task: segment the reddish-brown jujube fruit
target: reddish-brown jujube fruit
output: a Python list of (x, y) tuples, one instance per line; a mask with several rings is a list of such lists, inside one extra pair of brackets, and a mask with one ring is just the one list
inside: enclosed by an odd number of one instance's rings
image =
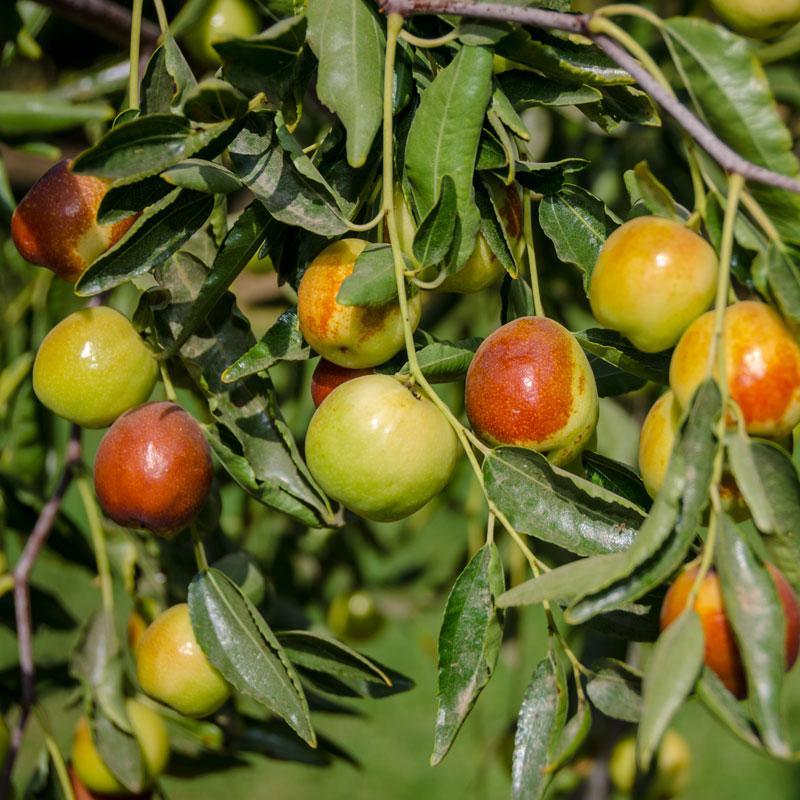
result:
[(105, 435), (98, 449), (95, 464), (95, 486), (98, 499), (106, 514), (119, 525), (146, 529), (161, 535), (170, 535), (187, 526), (196, 516), (208, 497), (213, 476), (210, 450), (202, 430), (196, 421), (177, 404), (170, 402), (152, 402), (120, 416)]
[(342, 384), (354, 378), (372, 374), (373, 369), (350, 369), (339, 366), (325, 359), (321, 358), (312, 375), (311, 384), (311, 395), (314, 403), (317, 408), (333, 390)]
[(517, 446), (545, 453), (555, 463), (567, 463), (579, 453), (593, 433), (598, 418), (598, 396), (594, 376), (587, 358), (573, 335), (557, 322), (543, 317), (522, 317), (506, 324), (487, 337), (477, 350), (467, 373), (465, 392), (466, 411), (472, 426), (478, 436), (490, 444)]
[[(738, 645), (732, 628), (726, 615), (719, 578), (712, 569), (702, 580), (693, 608), (701, 619), (705, 640), (705, 664), (716, 673), (725, 686), (739, 699), (747, 695), (747, 685)], [(787, 671), (795, 663), (800, 645), (800, 611), (794, 591), (782, 573), (772, 565), (766, 565), (774, 582), (786, 619), (785, 651)], [(684, 610), (698, 571), (698, 567), (687, 567), (676, 579), (667, 592), (661, 610), (661, 630), (665, 630)]]
[(71, 162), (64, 159), (46, 172), (31, 188), (12, 214), (11, 231), (15, 246), (26, 261), (49, 268), (58, 276), (70, 282), (75, 282), (86, 268), (100, 255), (116, 243), (128, 230), (139, 215), (133, 215), (113, 224), (102, 225), (97, 222), (97, 212), (111, 182), (96, 177), (72, 173)]

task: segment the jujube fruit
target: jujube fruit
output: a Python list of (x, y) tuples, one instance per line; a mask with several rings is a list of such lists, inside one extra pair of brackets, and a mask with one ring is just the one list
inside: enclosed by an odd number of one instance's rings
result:
[(681, 418), (681, 410), (672, 391), (668, 390), (661, 395), (648, 412), (641, 429), (638, 460), (640, 473), (648, 494), (654, 499), (662, 486), (677, 435)]
[(188, 717), (203, 717), (213, 713), (225, 703), (231, 694), (231, 688), (224, 678), (209, 661), (197, 642), (191, 623), (188, 605), (178, 604), (161, 613), (150, 625), (141, 637), (136, 653), (137, 676), (142, 690), (150, 697), (171, 707)]
[[(701, 619), (705, 640), (705, 664), (715, 672), (731, 693), (740, 699), (747, 694), (747, 686), (744, 671), (735, 635), (726, 615), (719, 578), (713, 570), (703, 578), (693, 607)], [(766, 565), (774, 583), (786, 618), (785, 651), (787, 671), (797, 659), (800, 642), (800, 612), (795, 594), (785, 577), (773, 565)], [(697, 567), (687, 567), (675, 580), (666, 594), (661, 611), (661, 630), (669, 626), (685, 609), (691, 589), (698, 572)]]
[(184, 528), (195, 519), (209, 495), (213, 474), (210, 451), (202, 430), (195, 420), (177, 404), (170, 402), (152, 402), (122, 415), (105, 434), (97, 451), (94, 472), (96, 495), (106, 515), (121, 526), (147, 529), (159, 535), (170, 535)]
[(522, 317), (506, 324), (490, 334), (478, 348), (467, 372), (465, 395), (466, 412), (476, 434), (489, 444), (521, 447), (548, 454), (551, 461), (561, 464), (570, 462), (587, 443), (596, 426), (599, 404), (595, 380), (587, 358), (574, 336), (557, 322), (543, 317)]
[(97, 210), (110, 185), (109, 181), (90, 176), (72, 173), (71, 161), (63, 160), (51, 168), (33, 185), (14, 211), (11, 222), (11, 232), (15, 246), (26, 261), (49, 268), (58, 276), (73, 283), (96, 258), (116, 243), (127, 232), (137, 217), (133, 215), (113, 224), (101, 225), (97, 222)]
[[(404, 346), (403, 322), (399, 304), (396, 300), (379, 306), (344, 306), (337, 301), (337, 295), (343, 282), (353, 271), (356, 259), (368, 243), (357, 239), (343, 239), (327, 247), (310, 264), (303, 275), (298, 290), (297, 310), (300, 329), (309, 345), (324, 358), (342, 367), (358, 369), (376, 366), (391, 358)], [(419, 294), (409, 298), (409, 310), (413, 329), (418, 324), (421, 311), (421, 299)]]
[(311, 384), (311, 394), (314, 404), (317, 408), (327, 396), (336, 388), (347, 381), (372, 373), (372, 369), (350, 369), (339, 366), (325, 359), (321, 358), (312, 375)]
[[(726, 308), (724, 320), (725, 368), (730, 395), (741, 410), (749, 434), (778, 438), (788, 435), (800, 420), (800, 346), (778, 314), (766, 304), (755, 301), (742, 301)], [(670, 384), (681, 406), (686, 409), (697, 388), (707, 375), (713, 335), (715, 314), (712, 310), (695, 320), (682, 336), (673, 354), (670, 367)]]
[[(147, 787), (151, 786), (154, 780), (162, 774), (168, 762), (170, 749), (168, 733), (161, 716), (153, 709), (136, 700), (128, 699), (125, 704), (127, 714), (134, 735), (141, 749), (144, 763), (147, 771)], [(94, 743), (88, 719), (84, 716), (79, 719), (74, 732), (71, 756), (73, 768), (78, 779), (89, 791), (109, 795), (130, 795), (130, 793), (104, 762)]]
[(232, 38), (248, 38), (258, 33), (261, 28), (259, 17), (253, 5), (245, 0), (212, 0), (199, 18), (188, 30), (186, 36), (187, 49), (193, 57), (203, 64), (211, 66), (222, 62), (213, 45)]
[(601, 251), (591, 276), (589, 295), (592, 311), (599, 323), (626, 336), (640, 351), (657, 352), (673, 346), (690, 323), (708, 309), (714, 299), (718, 269), (717, 257), (712, 247), (696, 233), (672, 220), (649, 216), (636, 218), (625, 223), (609, 236)]
[(54, 413), (86, 428), (99, 428), (108, 426), (124, 412), (146, 401), (154, 388), (158, 373), (158, 368), (154, 355), (124, 315), (108, 307), (94, 307), (74, 312), (55, 326), (41, 342), (33, 368), (33, 388), (39, 400)]
[(383, 625), (384, 619), (371, 594), (361, 589), (355, 592), (339, 594), (332, 601), (328, 609), (327, 620), (328, 627), (337, 636), (357, 640), (368, 639), (377, 633)]
[(711, 4), (716, 13), (732, 28), (745, 35), (757, 38), (772, 38), (782, 33), (800, 20), (800, 0), (711, 0)]
[(389, 521), (404, 518), (423, 506), (446, 486), (454, 469), (458, 455), (458, 446), (455, 434), (442, 413), (431, 401), (417, 394), (389, 375), (374, 374), (353, 379), (336, 388), (323, 402), (313, 415), (306, 436), (306, 459), (311, 473), (327, 494), (358, 515), (374, 521)]
[[(69, 766), (67, 770), (72, 790), (76, 800), (103, 800), (109, 797), (116, 797), (116, 795), (108, 795), (90, 791), (79, 779), (73, 767)], [(153, 792), (149, 790), (137, 795), (125, 794), (126, 800), (151, 800)]]
[[(643, 794), (643, 800), (667, 800), (676, 797), (686, 790), (691, 776), (691, 754), (687, 741), (676, 731), (670, 728), (664, 735), (657, 753), (654, 773)], [(619, 791), (627, 795), (633, 792), (636, 779), (636, 740), (634, 736), (628, 736), (616, 743), (609, 760), (609, 773), (613, 786)]]

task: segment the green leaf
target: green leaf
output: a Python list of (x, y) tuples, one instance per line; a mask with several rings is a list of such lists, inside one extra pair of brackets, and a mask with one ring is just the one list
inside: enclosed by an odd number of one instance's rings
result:
[(561, 82), (546, 78), (530, 71), (514, 70), (496, 76), (505, 94), (518, 110), (538, 106), (550, 107), (573, 106), (599, 102), (602, 97), (600, 90), (587, 84)]
[(359, 167), (364, 164), (381, 123), (383, 102), (383, 74), (386, 34), (373, 6), (364, 0), (307, 0), (308, 42), (319, 61), (317, 92), (321, 101), (340, 118), (347, 131), (347, 157), (350, 166)]
[[(134, 794), (138, 794), (145, 789), (147, 779), (146, 768), (139, 743), (133, 734), (118, 727), (100, 708), (96, 708), (91, 723), (92, 738), (102, 761), (121, 783)], [(127, 727), (131, 727), (126, 717)]]
[(557, 161), (545, 162), (516, 161), (515, 175), (518, 182), (525, 187), (548, 196), (559, 192), (564, 188), (568, 176), (585, 170), (589, 162), (581, 158), (568, 157)]
[(273, 325), (269, 328), (259, 342), (254, 345), (222, 373), (222, 380), (226, 383), (232, 383), (243, 378), (269, 369), (280, 361), (298, 361), (307, 360), (310, 355), (310, 348), (306, 345), (300, 330), (296, 306), (284, 311)]
[(553, 244), (561, 262), (575, 264), (584, 275), (584, 286), (588, 289), (589, 281), (600, 250), (616, 224), (603, 202), (581, 187), (566, 183), (557, 193), (544, 197), (539, 206), (539, 221), (543, 231)]
[(255, 200), (242, 212), (228, 232), (218, 251), (211, 268), (197, 297), (188, 312), (181, 332), (162, 357), (167, 358), (175, 354), (204, 321), (227, 291), (229, 286), (258, 251), (268, 232), (277, 225), (263, 206)]
[(480, 549), (457, 579), (449, 595), (439, 636), (437, 706), (436, 724), (431, 765), (437, 765), (448, 752), (457, 734), (481, 692), (490, 679), (499, 654), (503, 629), (503, 620), (495, 608), (495, 598), (504, 591), (505, 584), (501, 559), (495, 545), (491, 542)]
[(142, 178), (138, 176), (117, 181), (108, 190), (101, 201), (97, 215), (98, 222), (102, 224), (112, 224), (159, 203), (173, 191), (173, 187), (168, 184), (158, 174)]
[(274, 218), (288, 225), (299, 226), (317, 234), (330, 237), (346, 232), (347, 228), (334, 201), (323, 193), (296, 169), (289, 154), (282, 147), (277, 146), (275, 128), (271, 115), (265, 112), (248, 114), (243, 128), (229, 147), (232, 170), (265, 206)]
[(233, 581), (252, 604), (257, 606), (263, 601), (266, 590), (266, 581), (256, 562), (254, 557), (245, 551), (234, 551), (212, 563), (212, 567), (222, 572)]
[(514, 278), (509, 274), (504, 277), (501, 287), (501, 323), (505, 324), (517, 318), (535, 315), (535, 309), (531, 287), (525, 279), (521, 277)]
[(678, 212), (677, 204), (667, 188), (655, 177), (645, 160), (637, 164), (633, 170), (628, 170), (625, 174), (625, 182), (631, 201), (632, 206), (641, 200), (652, 214), (681, 222), (683, 218)]
[[(417, 351), (417, 361), (423, 373), (428, 380), (434, 383), (440, 383), (458, 380), (464, 378), (477, 348), (480, 344), (481, 339), (469, 339), (451, 343), (444, 341), (431, 343)], [(407, 362), (399, 371), (406, 374), (411, 374)]]
[(316, 737), (311, 722), (308, 706), (299, 677), (278, 640), (258, 611), (227, 576), (218, 570), (212, 568), (199, 572), (189, 585), (188, 600), (192, 627), (198, 642), (208, 659), (237, 690), (254, 699), (285, 720), (311, 747), (316, 745)]
[(619, 127), (620, 123), (627, 122), (638, 125), (658, 127), (661, 123), (660, 118), (656, 107), (652, 99), (644, 92), (634, 87), (628, 86), (609, 86), (601, 88), (602, 98), (599, 103), (579, 106), (579, 110), (587, 117), (596, 123), (605, 131), (610, 132), (615, 130)]
[[(256, 343), (249, 325), (239, 312), (231, 294), (227, 293), (221, 298), (180, 351), (181, 360), (197, 386), (208, 399), (215, 422), (207, 431), (210, 443), (225, 468), (242, 487), (260, 502), (289, 514), (309, 526), (336, 526), (338, 520), (308, 471), (279, 409), (274, 386), (266, 374), (247, 377), (232, 384), (224, 384), (220, 378), (226, 367)], [(207, 277), (207, 270), (196, 258), (182, 251), (163, 269), (154, 273), (160, 287), (147, 295), (153, 311), (157, 341), (166, 350), (186, 324), (187, 315)]]
[(450, 64), (439, 72), (434, 80), (423, 92), (409, 131), (405, 149), (405, 167), (420, 218), (425, 218), (442, 192), (441, 186), (444, 175), (449, 175), (455, 184), (460, 230), (460, 237), (454, 267), (461, 266), (473, 252), (479, 225), (479, 217), (474, 198), (473, 175), (485, 111), (491, 97), (492, 52), (488, 49), (464, 45)]
[(183, 110), (186, 117), (192, 121), (204, 123), (214, 123), (237, 118), (243, 116), (248, 111), (248, 100), (246, 96), (228, 82), (217, 78), (209, 78), (196, 85), (186, 92), (183, 103)]
[[(695, 104), (714, 132), (744, 158), (783, 174), (797, 176), (798, 162), (792, 151), (792, 138), (778, 111), (765, 74), (749, 42), (722, 27), (701, 19), (677, 17), (666, 21), (665, 29), (680, 71), (688, 85)], [(800, 196), (786, 191), (754, 184), (752, 192), (783, 237), (792, 241), (800, 241)]]
[(690, 693), (703, 664), (704, 640), (703, 627), (699, 617), (693, 609), (688, 609), (666, 628), (657, 641), (648, 660), (643, 680), (643, 706), (637, 736), (637, 758), (643, 768), (647, 769), (671, 720), (684, 700)]
[(774, 243), (770, 243), (766, 253), (766, 265), (767, 279), (770, 291), (783, 315), (796, 331), (800, 327), (800, 269), (795, 261), (788, 252), (782, 252)]
[(238, 177), (221, 165), (200, 159), (188, 159), (166, 169), (160, 177), (170, 185), (210, 194), (227, 194), (237, 191), (242, 188), (242, 184)]
[(631, 468), (627, 465), (602, 455), (587, 450), (582, 453), (582, 462), (586, 478), (592, 482), (626, 499), (641, 508), (648, 509), (652, 502), (644, 487), (641, 477)]
[(736, 636), (747, 679), (749, 702), (754, 721), (768, 750), (778, 756), (785, 757), (791, 753), (785, 722), (780, 711), (785, 665), (785, 632), (786, 622), (782, 603), (771, 575), (758, 561), (745, 540), (736, 530), (731, 520), (723, 514), (718, 517), (718, 544), (715, 550), (715, 561), (721, 584), (725, 613)]
[(587, 685), (586, 690), (589, 697), (596, 708), (609, 717), (627, 722), (638, 723), (642, 713), (642, 698), (639, 691), (639, 686), (629, 679), (612, 669), (602, 669), (597, 674)]
[(575, 337), (585, 351), (634, 376), (663, 385), (669, 385), (669, 368), (671, 352), (648, 354), (640, 352), (625, 338), (617, 332), (599, 328), (593, 328), (573, 333)]
[(557, 689), (556, 666), (551, 656), (540, 661), (527, 688), (518, 716), (512, 763), (512, 800), (539, 800), (543, 795), (549, 782), (549, 776), (544, 772), (547, 762), (549, 748), (554, 737), (558, 735), (557, 722), (559, 707), (559, 695)]
[(112, 119), (114, 114), (113, 108), (105, 103), (74, 103), (49, 93), (0, 91), (0, 136), (16, 136), (51, 133), (77, 127), (93, 122), (100, 122)]
[(141, 114), (145, 115), (166, 113), (181, 109), (185, 95), (196, 86), (196, 80), (173, 36), (168, 34), (162, 45), (158, 47), (149, 60), (141, 86)]
[(590, 706), (583, 698), (579, 698), (576, 711), (566, 724), (554, 744), (549, 755), (550, 759), (545, 769), (546, 773), (554, 773), (570, 760), (578, 751), (588, 736), (592, 723), (592, 715)]
[(112, 288), (132, 278), (150, 271), (167, 260), (195, 233), (205, 224), (213, 208), (213, 197), (205, 194), (175, 188), (170, 194), (142, 214), (122, 239), (93, 262), (76, 283), (75, 292), (82, 296), (97, 294)]
[(226, 133), (232, 124), (230, 120), (199, 129), (192, 129), (186, 120), (171, 113), (143, 116), (117, 126), (104, 135), (99, 141), (76, 158), (72, 166), (73, 172), (114, 179), (160, 172), (170, 166), (194, 155)]
[(741, 704), (728, 690), (717, 675), (713, 671), (705, 667), (696, 685), (696, 695), (706, 707), (722, 724), (742, 741), (758, 752), (763, 753), (763, 747), (752, 727), (751, 722), (743, 712)]
[(336, 298), (337, 302), (343, 305), (375, 307), (382, 306), (397, 299), (397, 287), (394, 269), (394, 261), (391, 247), (386, 244), (370, 244), (358, 255), (352, 273), (343, 281)]
[(625, 500), (598, 486), (552, 466), (542, 454), (516, 448), (501, 448), (492, 451), (485, 457), (483, 470), (487, 493), (517, 531), (550, 542), (580, 555), (589, 555), (622, 551), (630, 546), (643, 519), (642, 513)]
[(430, 267), (444, 262), (450, 252), (456, 231), (458, 219), (457, 212), (457, 201), (455, 185), (450, 175), (443, 175), (440, 193), (435, 203), (418, 227), (414, 236), (413, 245), (414, 257), (421, 267)]
[(483, 176), (475, 184), (475, 197), (480, 215), (480, 231), (493, 254), (513, 278), (517, 278), (519, 271), (517, 260), (522, 244), (522, 203), (517, 185), (508, 186), (496, 180)]

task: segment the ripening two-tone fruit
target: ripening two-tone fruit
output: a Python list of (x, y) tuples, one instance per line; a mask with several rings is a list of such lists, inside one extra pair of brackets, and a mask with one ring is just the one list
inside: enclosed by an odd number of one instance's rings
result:
[(230, 696), (231, 688), (220, 673), (210, 663), (197, 642), (190, 620), (188, 605), (178, 604), (161, 613), (150, 625), (140, 637), (136, 651), (137, 675), (141, 689), (150, 697), (190, 717), (203, 717), (211, 714), (222, 706)]
[[(353, 271), (356, 259), (368, 243), (358, 239), (343, 239), (327, 247), (310, 264), (303, 275), (298, 290), (297, 310), (300, 329), (307, 343), (325, 359), (339, 366), (352, 369), (362, 369), (376, 366), (388, 360), (402, 348), (404, 343), (403, 321), (398, 301), (374, 307), (348, 306), (340, 304), (336, 298), (343, 282)], [(408, 300), (412, 327), (416, 329), (421, 313), (421, 298), (418, 294)]]
[(75, 282), (85, 269), (100, 255), (116, 243), (134, 223), (136, 215), (110, 225), (100, 225), (97, 221), (97, 210), (111, 183), (95, 177), (75, 174), (70, 170), (71, 162), (64, 160), (55, 165), (34, 184), (12, 214), (11, 229), (13, 241), (23, 258), (30, 263), (46, 267), (65, 280)]
[[(800, 421), (800, 348), (795, 337), (775, 311), (765, 303), (744, 300), (726, 308), (724, 321), (725, 367), (730, 396), (739, 405), (749, 434), (774, 438), (786, 437)], [(707, 375), (714, 328), (714, 314), (712, 310), (694, 321), (682, 336), (673, 354), (670, 366), (670, 385), (682, 407), (687, 407), (696, 389)]]
[(258, 33), (261, 28), (260, 20), (254, 6), (246, 0), (211, 0), (203, 14), (188, 30), (185, 39), (188, 51), (196, 60), (207, 66), (213, 66), (221, 63), (220, 57), (212, 45), (234, 38), (248, 38)]
[(663, 483), (681, 420), (681, 410), (672, 391), (668, 390), (661, 395), (648, 412), (641, 429), (639, 449), (639, 471), (648, 494), (655, 499)]
[[(728, 690), (738, 698), (743, 698), (747, 692), (747, 684), (739, 650), (735, 635), (726, 615), (720, 582), (715, 572), (711, 571), (704, 577), (695, 601), (694, 608), (701, 620), (705, 639), (705, 664), (716, 673)], [(783, 609), (786, 621), (785, 651), (787, 671), (795, 663), (800, 645), (800, 609), (792, 588), (781, 572), (771, 565), (767, 565)], [(667, 592), (661, 610), (661, 630), (669, 626), (685, 609), (691, 589), (698, 572), (697, 567), (687, 567), (676, 579)]]
[[(483, 234), (479, 232), (474, 251), (458, 271), (450, 275), (437, 287), (435, 291), (466, 294), (477, 292), (497, 284), (505, 273), (505, 268), (491, 248)], [(507, 186), (498, 180), (486, 182), (510, 240), (513, 255), (517, 261), (521, 260), (525, 245), (522, 233), (522, 206), (518, 186)], [(394, 195), (395, 217), (397, 221), (400, 245), (404, 254), (410, 258), (413, 252), (413, 241), (416, 230), (416, 225), (399, 183), (395, 185)], [(424, 273), (421, 277), (425, 280), (432, 280), (435, 276), (435, 269), (432, 274)]]
[(710, 306), (714, 298), (718, 269), (716, 254), (710, 245), (697, 234), (677, 222), (655, 217), (639, 217), (625, 223), (609, 236), (601, 251), (591, 277), (589, 296), (593, 314), (602, 325), (623, 334), (642, 352), (658, 352), (673, 346), (686, 328)]
[(467, 373), (465, 392), (466, 412), (475, 433), (489, 444), (521, 447), (545, 453), (553, 463), (564, 464), (572, 460), (587, 443), (596, 426), (599, 404), (595, 379), (587, 358), (574, 336), (557, 322), (543, 317), (522, 317), (506, 324), (487, 337), (477, 350)]
[(454, 470), (458, 455), (458, 446), (455, 434), (441, 411), (429, 400), (417, 394), (391, 376), (376, 374), (353, 379), (336, 388), (314, 413), (308, 428), (305, 447), (307, 464), (313, 476), (327, 494), (358, 515), (374, 521), (400, 520), (418, 510), (446, 486)]
[[(144, 763), (147, 771), (147, 784), (148, 788), (163, 772), (169, 759), (170, 747), (167, 729), (160, 715), (150, 707), (136, 700), (128, 699), (125, 704), (127, 714), (135, 737), (141, 749)], [(108, 795), (130, 795), (130, 793), (105, 764), (93, 741), (90, 724), (86, 717), (81, 717), (76, 726), (73, 737), (71, 756), (73, 769), (78, 779), (90, 792)]]
[(311, 384), (311, 394), (315, 407), (319, 406), (332, 391), (343, 383), (361, 376), (372, 374), (373, 369), (350, 369), (339, 366), (321, 358), (312, 375)]
[(727, 25), (744, 35), (764, 39), (778, 36), (800, 20), (800, 0), (711, 0), (712, 7)]
[(152, 402), (121, 415), (105, 434), (97, 451), (94, 468), (95, 489), (99, 502), (107, 516), (122, 526), (145, 529), (165, 537), (176, 533), (193, 521), (205, 503), (211, 488), (213, 472), (210, 450), (202, 430), (196, 421), (177, 404), (170, 402)]
[(125, 316), (108, 307), (84, 308), (70, 315), (54, 327), (43, 340), (37, 353), (33, 369), (33, 387), (38, 398), (51, 411), (85, 428), (99, 428), (108, 426), (124, 412), (146, 401), (154, 387), (159, 369), (153, 354)]

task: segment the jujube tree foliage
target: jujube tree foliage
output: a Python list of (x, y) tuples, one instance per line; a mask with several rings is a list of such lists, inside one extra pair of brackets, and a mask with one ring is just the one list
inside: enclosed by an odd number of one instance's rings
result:
[[(129, 67), (82, 82), (67, 78), (40, 95), (0, 90), (0, 134), (15, 151), (54, 152), (40, 136), (84, 126), (83, 148), (58, 161), (16, 202), (4, 168), (0, 175), (3, 338), (0, 342), (0, 514), (8, 560), (0, 591), (12, 595), (19, 667), (1, 674), (10, 744), (0, 730), (1, 796), (8, 797), (24, 735), (35, 719), (48, 743), (25, 797), (151, 796), (172, 752), (199, 763), (251, 753), (321, 765), (354, 756), (316, 730), (317, 712), (348, 713), (347, 698), (380, 699), (413, 689), (412, 680), (353, 647), (383, 625), (364, 577), (396, 530), (453, 538), (438, 649), (437, 707), (430, 709), (433, 766), (443, 761), (495, 670), (502, 646), (521, 634), (523, 607), (539, 607), (544, 658), (516, 667), (530, 676), (513, 729), (511, 796), (527, 800), (574, 789), (609, 753), (596, 745), (613, 719), (637, 726), (611, 758), (610, 775), (619, 791), (670, 797), (682, 789), (688, 750), (669, 724), (692, 696), (745, 744), (775, 759), (794, 761), (799, 739), (782, 703), (784, 675), (797, 658), (800, 629), (800, 169), (795, 152), (800, 5), (716, 0), (701, 15), (660, 17), (658, 8), (624, 5), (571, 8), (569, 1), (486, 3), (420, 0), (261, 0), (258, 7), (214, 0), (152, 6), (159, 30), (134, 0), (132, 14), (109, 3), (107, 24), (130, 35)], [(42, 670), (33, 655), (38, 623), (59, 617), (58, 587), (37, 583), (36, 563), (58, 557), (96, 576), (97, 610), (67, 624), (76, 645)], [(6, 63), (42, 55), (36, 40), (48, 11), (5, 8)], [(38, 702), (67, 685), (82, 709), (69, 753), (57, 747)], [(242, 276), (282, 290), (292, 303), (263, 326), (241, 290)], [(641, 428), (638, 469), (604, 426), (610, 398)], [(453, 507), (459, 531), (431, 530), (432, 514)], [(64, 504), (74, 489), (87, 524), (82, 531)], [(413, 569), (395, 582), (411, 593)]]

